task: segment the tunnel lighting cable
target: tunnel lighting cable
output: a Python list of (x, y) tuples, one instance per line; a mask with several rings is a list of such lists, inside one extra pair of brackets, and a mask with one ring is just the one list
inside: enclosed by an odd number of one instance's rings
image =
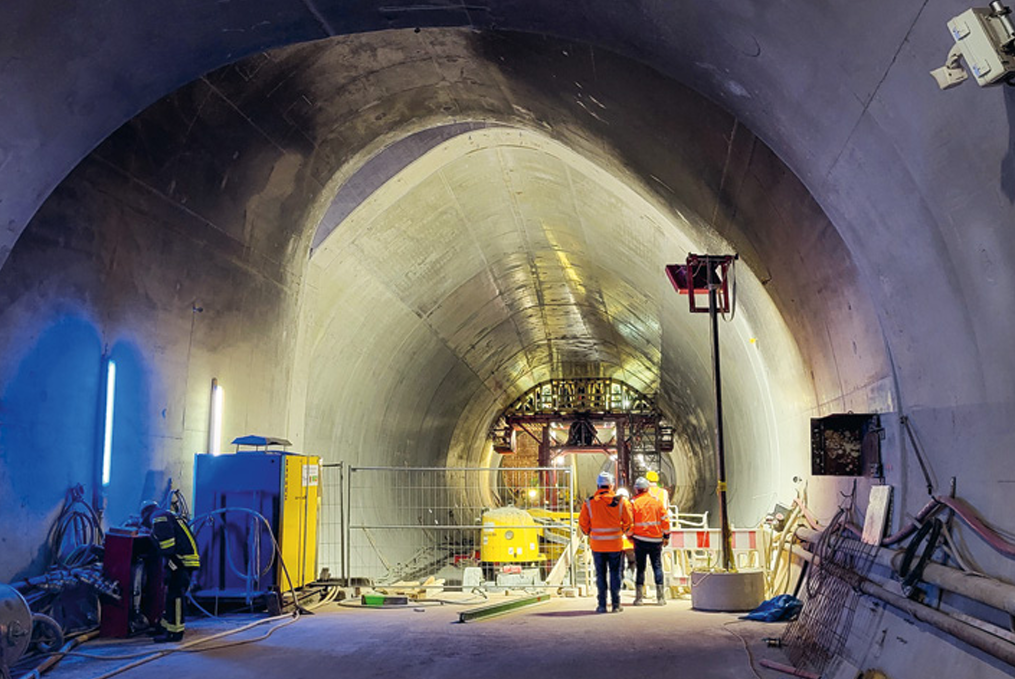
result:
[(908, 416), (902, 415), (900, 419), (901, 424), (905, 427), (908, 437), (912, 445), (927, 486), (928, 495), (934, 497), (934, 484), (931, 477), (928, 466), (925, 461)]
[(732, 322), (736, 314), (737, 290), (736, 263), (736, 258), (730, 264), (727, 276), (731, 283), (728, 288), (730, 297), (730, 311), (728, 315), (724, 312), (720, 313), (725, 322)]
[[(301, 616), (301, 609), (297, 608), (293, 613), (271, 617), (249, 623), (238, 628), (229, 630), (189, 642), (176, 647), (154, 652), (144, 652), (132, 654), (110, 655), (72, 651), (59, 653), (60, 657), (68, 655), (99, 660), (126, 660), (137, 659), (137, 661), (113, 670), (92, 679), (107, 679), (142, 665), (174, 653), (200, 653), (245, 645), (262, 641), (268, 638), (278, 630), (297, 622)], [(281, 620), (262, 635), (248, 639), (242, 639), (213, 646), (201, 646), (204, 644), (254, 628), (254, 627)], [(339, 589), (334, 588), (320, 602), (308, 608), (313, 610), (334, 601)], [(21, 679), (35, 679), (39, 676), (33, 671)]]
[(971, 558), (963, 555), (957, 544), (952, 537), (948, 526), (952, 520), (949, 516), (949, 520), (944, 522), (942, 526), (942, 533), (946, 546), (946, 550), (958, 564), (962, 570), (973, 575), (987, 577), (977, 568), (970, 566)]
[(51, 537), (50, 546), (54, 559), (58, 565), (69, 567), (84, 566), (90, 559), (90, 547), (102, 545), (104, 537), (99, 517), (93, 508), (84, 498), (84, 488), (80, 483), (68, 490), (63, 507), (53, 526)]
[(105, 400), (102, 469), (102, 484), (104, 488), (109, 485), (111, 474), (111, 454), (113, 427), (114, 406), (115, 400), (116, 368), (115, 360), (109, 359), (107, 363), (107, 372)]
[(752, 652), (745, 638), (733, 630), (730, 625), (746, 622), (747, 621), (735, 620), (723, 624), (724, 629), (740, 640), (746, 653), (747, 653), (749, 665), (752, 672), (757, 679), (763, 679), (755, 667), (755, 660)]

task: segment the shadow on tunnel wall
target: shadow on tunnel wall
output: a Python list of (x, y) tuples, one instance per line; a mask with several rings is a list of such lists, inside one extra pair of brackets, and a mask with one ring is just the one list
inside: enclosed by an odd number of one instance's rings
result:
[(19, 563), (13, 577), (35, 574), (47, 564), (50, 556), (47, 544), (38, 545), (37, 535), (44, 535), (68, 489), (78, 482), (92, 488), (96, 469), (102, 362), (102, 348), (99, 330), (90, 322), (76, 315), (65, 315), (52, 321), (20, 358), (14, 374), (6, 386), (0, 404), (0, 487), (3, 497), (3, 532), (0, 542), (9, 553), (35, 553), (30, 563)]

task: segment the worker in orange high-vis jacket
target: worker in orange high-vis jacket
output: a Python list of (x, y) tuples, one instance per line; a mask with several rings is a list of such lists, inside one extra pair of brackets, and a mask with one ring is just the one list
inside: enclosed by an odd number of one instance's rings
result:
[(609, 576), (609, 588), (612, 606), (611, 612), (621, 612), (620, 594), (621, 586), (621, 565), (623, 557), (623, 538), (626, 533), (630, 533), (633, 527), (633, 516), (630, 502), (613, 493), (613, 476), (604, 471), (597, 476), (597, 492), (583, 504), (579, 518), (579, 526), (583, 533), (588, 536), (596, 572), (598, 606), (596, 613), (606, 613), (607, 572)]
[(669, 506), (669, 494), (666, 488), (659, 485), (659, 476), (657, 472), (653, 470), (649, 470), (645, 476), (650, 485), (648, 492), (662, 503), (664, 507), (668, 510)]
[(643, 604), (646, 560), (650, 559), (653, 567), (658, 605), (665, 605), (665, 590), (661, 556), (662, 548), (669, 538), (670, 526), (667, 508), (650, 492), (651, 484), (644, 476), (635, 480), (635, 496), (632, 502), (634, 525), (632, 539), (635, 548), (636, 574), (635, 584), (636, 596), (633, 605), (638, 606)]

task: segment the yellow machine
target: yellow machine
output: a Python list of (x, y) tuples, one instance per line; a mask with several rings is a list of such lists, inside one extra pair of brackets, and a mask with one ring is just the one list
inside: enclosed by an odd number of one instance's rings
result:
[(544, 560), (545, 556), (540, 549), (540, 539), (544, 531), (526, 510), (513, 507), (503, 507), (484, 512), (482, 519), (482, 537), (480, 553), (480, 560), (484, 562), (497, 563), (530, 563)]
[(567, 511), (557, 511), (540, 508), (533, 508), (526, 510), (541, 527), (543, 540), (543, 550), (546, 559), (552, 562), (557, 561), (570, 542), (572, 515), (577, 522), (577, 513), (573, 514)]

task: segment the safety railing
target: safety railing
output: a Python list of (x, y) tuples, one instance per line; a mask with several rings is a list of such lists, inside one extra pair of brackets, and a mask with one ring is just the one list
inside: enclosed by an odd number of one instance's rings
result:
[(345, 560), (344, 550), (345, 516), (345, 506), (343, 500), (345, 482), (346, 466), (343, 462), (322, 464), (320, 496), (321, 505), (318, 514), (318, 573), (331, 578), (347, 578), (348, 575), (344, 568)]
[[(720, 563), (719, 555), (721, 540), (721, 531), (717, 529), (697, 528), (671, 530), (669, 543), (664, 547), (665, 568), (670, 574), (670, 586), (689, 591), (691, 572), (695, 570), (710, 570)], [(763, 568), (758, 529), (734, 529), (731, 533), (731, 543), (733, 556), (736, 567), (740, 569)]]

